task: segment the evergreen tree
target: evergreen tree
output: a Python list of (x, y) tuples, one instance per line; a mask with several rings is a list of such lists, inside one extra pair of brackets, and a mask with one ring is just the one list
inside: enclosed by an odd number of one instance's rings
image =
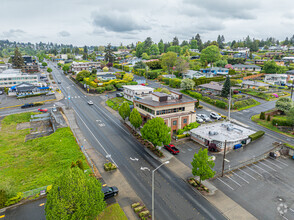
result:
[(179, 41), (177, 37), (175, 36), (173, 39), (172, 45), (175, 46), (179, 46)]
[(130, 116), (130, 122), (134, 127), (135, 129), (139, 128), (142, 123), (142, 118), (140, 114), (137, 109), (134, 108), (131, 113)]
[(271, 121), (271, 118), (269, 114), (267, 117), (267, 121)]
[(261, 112), (260, 114), (260, 118), (261, 120), (265, 120), (265, 112)]
[(160, 54), (164, 53), (164, 44), (162, 38), (158, 44), (158, 46)]
[(108, 64), (108, 62), (114, 63), (114, 57), (113, 50), (111, 48), (111, 44), (109, 43), (105, 49), (105, 60)]
[(13, 66), (17, 69), (21, 69), (24, 64), (24, 61), (21, 55), (17, 46), (15, 47), (14, 56), (13, 58), (12, 61)]
[(228, 98), (228, 95), (229, 97), (231, 87), (230, 78), (231, 77), (227, 76), (222, 89), (221, 94), (222, 97)]

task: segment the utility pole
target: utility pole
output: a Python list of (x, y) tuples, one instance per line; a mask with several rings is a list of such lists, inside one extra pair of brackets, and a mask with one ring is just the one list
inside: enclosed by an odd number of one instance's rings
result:
[(228, 115), (228, 119), (230, 122), (230, 117), (231, 103), (231, 87), (230, 89), (230, 93), (229, 100), (229, 104)]
[(223, 178), (224, 170), (225, 161), (226, 151), (226, 146), (227, 140), (225, 140), (224, 153), (223, 158), (222, 171), (222, 175), (221, 175)]

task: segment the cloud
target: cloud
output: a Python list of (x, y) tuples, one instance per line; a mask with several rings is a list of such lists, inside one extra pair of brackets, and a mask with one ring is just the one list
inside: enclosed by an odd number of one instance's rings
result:
[(100, 12), (93, 13), (93, 23), (94, 27), (102, 28), (108, 31), (116, 32), (120, 33), (129, 32), (133, 32), (146, 30), (150, 30), (151, 28), (146, 24), (140, 23), (136, 20), (132, 18), (131, 14), (121, 13), (117, 11), (112, 11), (112, 13), (111, 14), (109, 10), (107, 13), (104, 13), (100, 11)]
[(69, 37), (71, 34), (69, 32), (65, 31), (62, 31), (58, 33), (59, 36), (64, 37)]
[(3, 32), (2, 37), (5, 37), (9, 38), (13, 37), (17, 37), (24, 34), (25, 32), (26, 34), (26, 32), (20, 29), (10, 29), (9, 31), (5, 32)]

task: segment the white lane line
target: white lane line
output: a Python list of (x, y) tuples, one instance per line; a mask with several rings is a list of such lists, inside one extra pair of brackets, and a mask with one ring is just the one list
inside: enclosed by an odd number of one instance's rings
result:
[(283, 168), (275, 164), (269, 160), (266, 160), (266, 161), (279, 168), (279, 169), (283, 169)]
[(245, 179), (237, 174), (238, 173), (233, 172), (233, 174), (237, 176), (248, 184), (250, 183)]
[(255, 178), (246, 172), (242, 170), (239, 168), (237, 169), (241, 171), (244, 173), (249, 176), (255, 180), (257, 180)]
[(285, 215), (280, 215), (285, 219), (287, 220), (289, 219), (284, 216)]
[(270, 173), (266, 170), (261, 167), (260, 167), (255, 164), (252, 164), (255, 166), (267, 173), (270, 174), (272, 173)]
[(262, 175), (248, 166), (247, 167), (247, 168), (256, 173), (262, 177), (264, 177)]
[(217, 179), (227, 186), (232, 190), (234, 190), (232, 187), (220, 179), (218, 177)]
[(288, 209), (294, 213), (294, 210), (291, 208)]
[[(103, 146), (100, 142), (95, 136), (84, 121), (78, 113), (79, 112), (75, 111), (77, 115), (87, 128), (98, 143), (106, 154), (106, 155), (110, 155)], [(118, 167), (118, 166), (112, 158), (111, 156), (110, 158), (114, 164)]]
[(278, 160), (275, 160), (278, 162), (286, 166), (288, 166), (288, 164), (286, 164)]
[(260, 163), (274, 171), (277, 171), (271, 167), (260, 161)]
[(236, 181), (231, 178), (232, 177), (226, 176), (228, 178), (234, 182), (239, 186), (241, 187), (243, 185), (241, 185)]

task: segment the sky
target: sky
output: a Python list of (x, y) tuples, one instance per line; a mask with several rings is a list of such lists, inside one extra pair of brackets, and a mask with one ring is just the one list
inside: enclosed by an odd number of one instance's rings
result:
[(150, 36), (154, 42), (158, 43), (160, 39), (171, 42), (176, 35), (180, 41), (190, 39), (199, 33), (203, 41), (216, 40), (218, 35), (224, 35), (226, 41), (243, 39), (247, 36), (257, 39), (264, 39), (268, 37), (274, 37), (279, 40), (283, 40), (287, 37), (291, 37), (294, 33), (294, 0), (288, 0), (201, 0), (95, 0), (52, 0), (48, 1), (40, 0), (0, 0), (1, 9), (0, 18), (0, 39), (5, 40), (24, 42), (48, 42), (70, 44), (78, 46), (91, 45), (105, 45), (109, 43), (113, 45), (136, 43), (138, 41), (143, 41)]

